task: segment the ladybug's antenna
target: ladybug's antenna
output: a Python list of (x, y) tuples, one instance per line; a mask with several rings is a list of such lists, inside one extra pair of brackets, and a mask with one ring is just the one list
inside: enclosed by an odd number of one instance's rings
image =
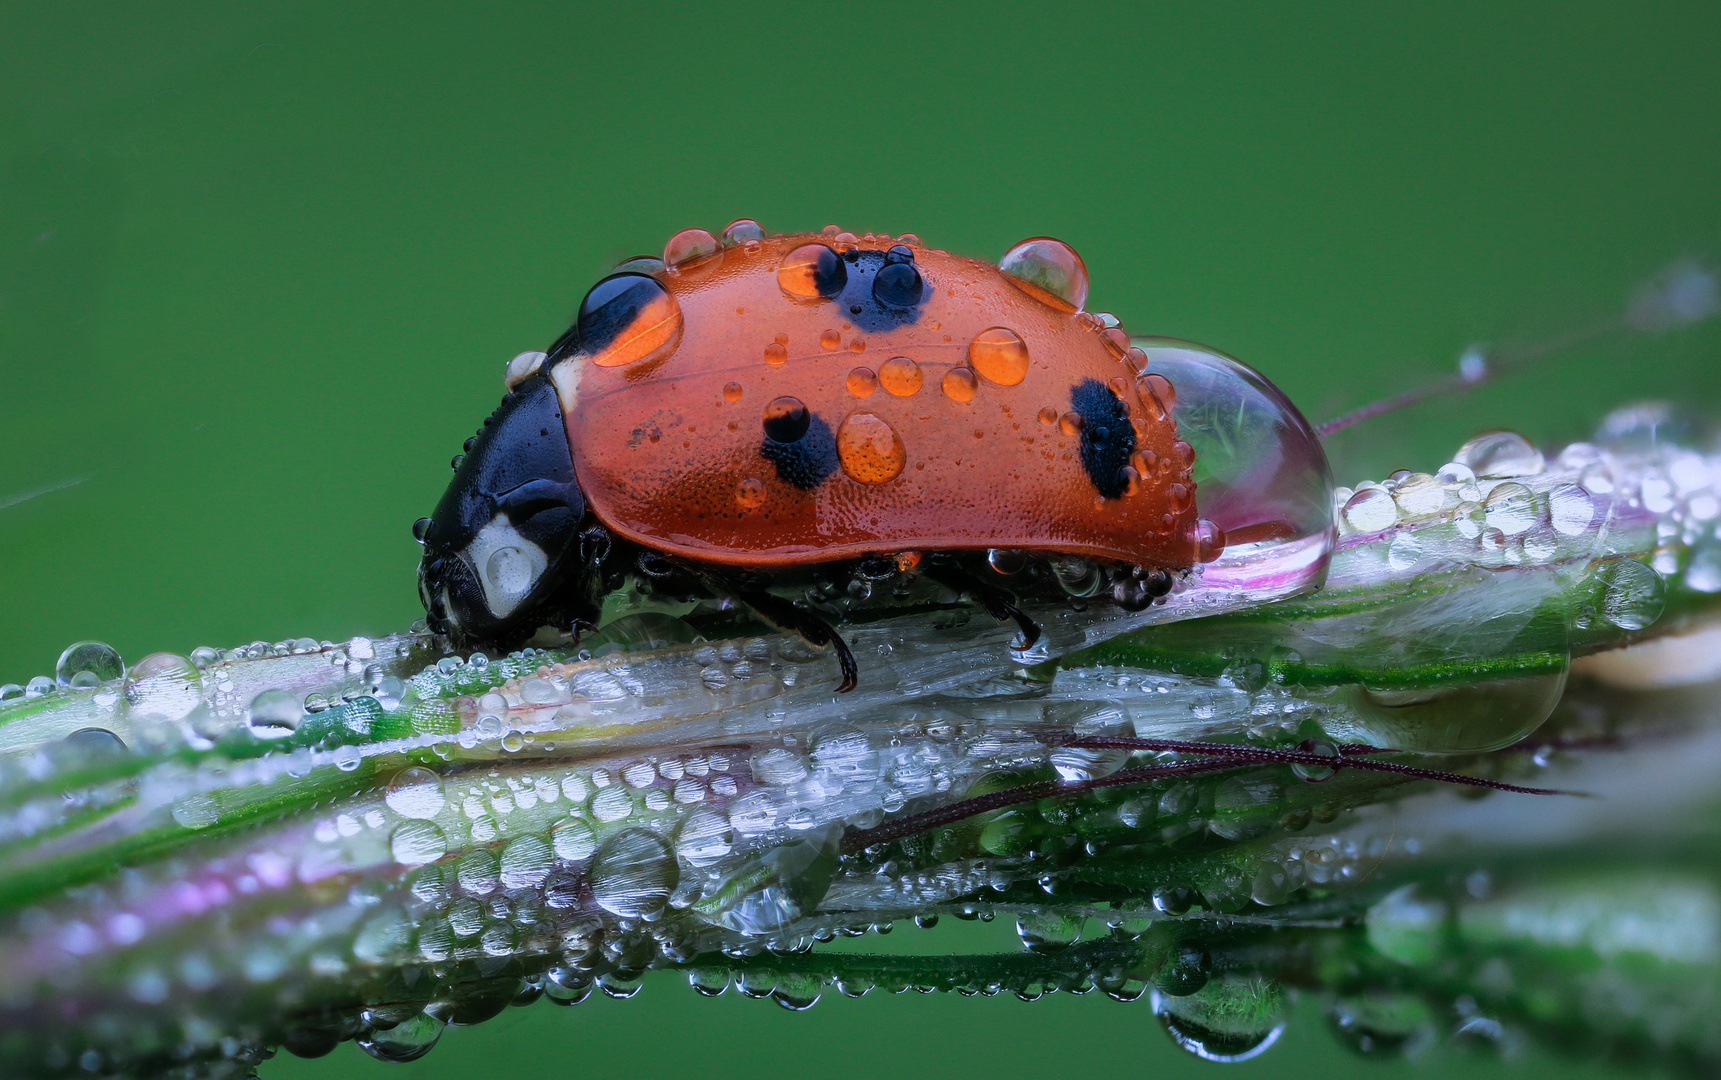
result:
[(1534, 345), (1490, 356), (1480, 346), (1472, 346), (1461, 355), (1456, 373), (1438, 381), (1357, 408), (1318, 425), (1317, 434), (1323, 439), (1363, 422), (1440, 395), (1470, 388), (1508, 371), (1519, 368), (1618, 331), (1659, 333), (1703, 321), (1721, 309), (1721, 294), (1714, 271), (1693, 259), (1676, 262), (1638, 288), (1620, 315)]

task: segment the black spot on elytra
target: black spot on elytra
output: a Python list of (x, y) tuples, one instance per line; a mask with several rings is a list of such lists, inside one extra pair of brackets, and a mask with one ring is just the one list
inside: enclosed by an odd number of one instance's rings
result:
[(1135, 448), (1135, 434), (1125, 405), (1110, 389), (1096, 379), (1088, 378), (1071, 388), (1071, 407), (1082, 419), (1079, 454), (1083, 467), (1100, 495), (1106, 498), (1117, 498), (1123, 496), (1125, 481), (1122, 472)]
[(810, 414), (804, 434), (790, 442), (781, 442), (768, 437), (761, 441), (761, 454), (775, 466), (779, 479), (803, 490), (815, 489), (838, 469), (839, 462), (834, 434), (827, 423), (815, 414)]

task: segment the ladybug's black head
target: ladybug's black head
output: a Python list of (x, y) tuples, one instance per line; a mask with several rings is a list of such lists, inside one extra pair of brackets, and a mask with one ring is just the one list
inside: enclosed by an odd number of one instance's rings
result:
[(586, 504), (577, 483), (558, 393), (543, 373), (535, 372), (517, 382), (455, 464), (455, 477), (431, 516), (416, 523), (414, 533), (425, 546), (419, 570), (420, 592), (431, 628), (460, 642), (515, 645), (547, 623), (566, 628), (573, 620), (591, 618), (589, 591), (580, 587), (578, 538)]

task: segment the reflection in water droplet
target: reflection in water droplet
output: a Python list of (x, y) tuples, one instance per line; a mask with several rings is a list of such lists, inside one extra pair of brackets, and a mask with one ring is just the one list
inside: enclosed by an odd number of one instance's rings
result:
[(1023, 382), (1029, 372), (1029, 356), (1027, 346), (1015, 332), (1003, 327), (993, 327), (978, 334), (971, 340), (967, 352), (969, 363), (973, 370), (989, 381), (1002, 386), (1015, 386)]
[(684, 320), (677, 301), (656, 278), (631, 273), (607, 277), (594, 286), (582, 302), (577, 319), (578, 336), (592, 363), (601, 367), (616, 367), (666, 357), (680, 342)]
[(64, 744), (79, 753), (90, 758), (100, 758), (121, 755), (128, 751), (125, 742), (116, 734), (104, 728), (90, 727), (73, 732), (65, 737)]
[(750, 240), (762, 240), (765, 235), (763, 228), (758, 222), (751, 219), (742, 218), (732, 222), (723, 230), (722, 239), (726, 246), (741, 243)]
[(503, 888), (511, 890), (526, 888), (534, 888), (543, 883), (553, 866), (553, 861), (550, 846), (542, 838), (533, 835), (519, 836), (507, 844), (500, 855), (500, 880)]
[(692, 263), (715, 253), (719, 247), (717, 239), (704, 229), (691, 228), (680, 231), (672, 236), (665, 246), (663, 258), (666, 267), (673, 269)]
[(829, 351), (834, 351), (840, 347), (841, 339), (839, 332), (833, 329), (827, 329), (820, 334), (820, 346)]
[(1151, 996), (1152, 1010), (1176, 1046), (1204, 1060), (1223, 1063), (1245, 1062), (1263, 1053), (1277, 1042), (1285, 1028), (1282, 994), (1275, 985), (1262, 980), (1212, 981), (1190, 996), (1179, 997), (1154, 989)]
[(833, 297), (842, 291), (847, 281), (847, 269), (841, 257), (827, 245), (814, 243), (800, 246), (784, 256), (777, 270), (778, 284), (784, 293), (796, 299), (811, 300)]
[(654, 914), (663, 908), (679, 879), (675, 858), (667, 844), (654, 833), (643, 829), (628, 829), (610, 838), (599, 849), (590, 871), (590, 881), (594, 902), (604, 909), (624, 918), (634, 918)]
[(1059, 418), (1058, 412), (1054, 407), (1047, 406), (1039, 410), (1038, 417), (1038, 421), (1043, 425), (1050, 426), (1056, 424)]
[(60, 656), (55, 669), (55, 681), (62, 686), (72, 685), (75, 677), (86, 674), (91, 677), (83, 683), (91, 685), (120, 677), (125, 673), (125, 664), (113, 646), (97, 641), (82, 641), (69, 646)]
[(1152, 420), (1162, 420), (1171, 414), (1176, 405), (1176, 393), (1170, 382), (1158, 373), (1151, 373), (1141, 377), (1137, 382), (1137, 399)]
[(354, 1038), (359, 1047), (374, 1058), (391, 1063), (404, 1063), (422, 1058), (435, 1046), (444, 1028), (443, 1021), (421, 1013), (395, 1026), (372, 1031)]
[(1225, 532), (1212, 521), (1205, 519), (1198, 519), (1194, 536), (1197, 562), (1204, 564), (1214, 562), (1223, 555), (1226, 544)]
[(764, 347), (763, 354), (765, 362), (769, 364), (778, 365), (785, 363), (787, 358), (787, 351), (784, 343), (772, 342)]
[(1508, 431), (1495, 431), (1480, 435), (1466, 442), (1454, 456), (1454, 462), (1468, 466), (1478, 478), (1497, 478), (1541, 473), (1546, 469), (1543, 454), (1521, 435)]
[(1621, 630), (1633, 631), (1645, 629), (1660, 619), (1665, 603), (1665, 581), (1654, 569), (1642, 563), (1622, 558), (1606, 563), (1594, 573), (1604, 588), (1601, 609), (1604, 619)]
[(1388, 528), (1397, 521), (1397, 506), (1390, 492), (1380, 488), (1366, 488), (1355, 493), (1345, 504), (1342, 513), (1345, 522), (1352, 530), (1360, 532), (1372, 532)]
[(680, 858), (697, 867), (707, 866), (717, 862), (729, 854), (733, 844), (733, 832), (726, 817), (709, 807), (702, 806), (695, 810), (686, 818), (676, 836), (675, 851)]
[(598, 847), (593, 830), (586, 823), (574, 818), (567, 818), (553, 827), (551, 837), (554, 852), (557, 858), (570, 862), (579, 862), (591, 857)]
[(946, 396), (957, 402), (967, 402), (973, 399), (978, 389), (978, 379), (973, 371), (965, 367), (955, 367), (946, 373), (942, 380), (941, 387)]
[(286, 690), (272, 689), (263, 691), (254, 697), (248, 709), (247, 724), (249, 731), (258, 738), (273, 739), (290, 736), (296, 731), (304, 715), (303, 707), (297, 695)]
[(390, 837), (391, 852), (395, 860), (404, 865), (420, 865), (440, 859), (447, 851), (447, 841), (442, 829), (430, 821), (420, 820), (410, 820), (397, 827)]
[(804, 839), (773, 848), (736, 872), (730, 879), (732, 883), (744, 882), (752, 887), (705, 913), (721, 925), (749, 936), (776, 933), (809, 914), (827, 894), (836, 869), (842, 826), (836, 822), (807, 833)]
[(759, 478), (745, 478), (737, 485), (736, 498), (737, 504), (746, 509), (755, 509), (763, 504), (765, 500), (765, 486)]
[(846, 381), (846, 387), (852, 395), (863, 398), (871, 395), (879, 384), (878, 376), (868, 367), (856, 367), (850, 371)]
[(744, 391), (742, 385), (738, 382), (731, 381), (723, 386), (721, 393), (724, 400), (729, 403), (733, 403), (739, 401), (743, 397)]
[(655, 275), (663, 272), (665, 268), (663, 261), (660, 257), (653, 255), (635, 255), (621, 261), (614, 266), (611, 273), (627, 273), (649, 275)]
[(879, 372), (879, 381), (886, 391), (894, 396), (901, 397), (911, 396), (919, 392), (924, 382), (924, 373), (918, 363), (906, 356), (897, 356), (886, 361), (881, 366)]
[(1080, 414), (1073, 411), (1067, 411), (1060, 415), (1058, 422), (1061, 431), (1064, 435), (1073, 437), (1079, 435), (1084, 423)]
[(393, 777), (388, 786), (385, 796), (385, 803), (398, 814), (410, 819), (429, 819), (435, 817), (445, 806), (445, 798), (442, 780), (435, 772), (420, 766), (414, 766), (402, 770)]
[(1088, 272), (1082, 259), (1072, 248), (1060, 241), (1046, 237), (1035, 237), (1021, 242), (1010, 248), (1000, 260), (999, 268), (1011, 277), (1012, 281), (1031, 295), (1056, 307), (1078, 310), (1084, 307), (1089, 289)]

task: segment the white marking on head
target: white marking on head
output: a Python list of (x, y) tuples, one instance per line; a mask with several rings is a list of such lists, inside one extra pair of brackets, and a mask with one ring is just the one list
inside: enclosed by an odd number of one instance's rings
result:
[(560, 406), (565, 415), (571, 413), (577, 405), (580, 381), (586, 366), (582, 355), (576, 355), (561, 360), (551, 367), (549, 377), (557, 392)]
[(505, 370), (505, 381), (507, 389), (511, 391), (520, 383), (537, 371), (546, 357), (546, 353), (529, 351), (518, 354), (509, 361)]
[(513, 526), (505, 514), (499, 514), (481, 530), (461, 555), (473, 569), (483, 591), (490, 611), (496, 618), (505, 618), (513, 612), (538, 583), (548, 567), (548, 557), (539, 546), (521, 535)]

